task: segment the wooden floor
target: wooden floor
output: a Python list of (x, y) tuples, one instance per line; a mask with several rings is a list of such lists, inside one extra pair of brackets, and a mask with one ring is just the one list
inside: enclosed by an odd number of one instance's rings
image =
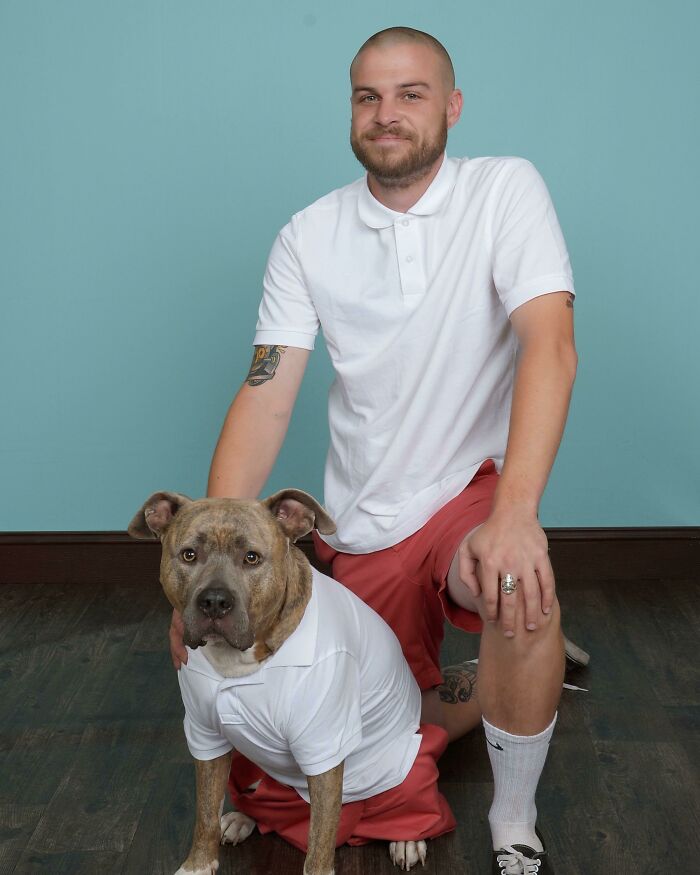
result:
[[(0, 585), (0, 875), (32, 873), (171, 875), (186, 856), (191, 834), (194, 801), (193, 766), (185, 747), (178, 684), (167, 653), (168, 606), (159, 588), (151, 582), (109, 587)], [(590, 692), (565, 692), (538, 797), (539, 819), (558, 875), (647, 875), (700, 871), (698, 764), (700, 757), (700, 675), (699, 670), (700, 580), (681, 582), (558, 582), (567, 635), (592, 652), (592, 666), (567, 678)], [(487, 813), (491, 794), (490, 767), (481, 730), (453, 745), (441, 761), (442, 787), (460, 823), (456, 832), (430, 843), (426, 873), (490, 875)], [(257, 832), (240, 847), (223, 849), (219, 875), (290, 875), (302, 872), (302, 855), (276, 837), (260, 837)], [(380, 875), (393, 872), (384, 843), (337, 852), (336, 875)], [(449, 632), (444, 655), (447, 662), (474, 656), (479, 640)]]

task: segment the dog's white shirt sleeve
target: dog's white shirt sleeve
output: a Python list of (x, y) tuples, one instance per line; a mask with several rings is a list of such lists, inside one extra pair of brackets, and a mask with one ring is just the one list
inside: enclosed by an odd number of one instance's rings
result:
[(361, 691), (359, 666), (355, 657), (347, 652), (337, 652), (324, 658), (311, 667), (292, 695), (292, 714), (286, 729), (292, 754), (302, 772), (307, 775), (322, 774), (342, 762), (362, 741)]
[(194, 758), (200, 760), (211, 760), (230, 752), (234, 746), (221, 734), (215, 714), (215, 682), (213, 696), (211, 687), (212, 681), (204, 675), (188, 670), (184, 664), (177, 673), (185, 712), (183, 724), (188, 748)]

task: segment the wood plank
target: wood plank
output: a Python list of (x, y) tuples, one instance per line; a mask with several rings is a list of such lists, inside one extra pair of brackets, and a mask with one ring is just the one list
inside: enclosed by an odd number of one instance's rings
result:
[(693, 588), (689, 586), (669, 586), (661, 581), (641, 582), (633, 588), (615, 588), (612, 602), (635, 631), (629, 638), (631, 659), (645, 675), (650, 690), (661, 704), (667, 706), (700, 705), (700, 665), (697, 659), (684, 659), (683, 654), (691, 654), (700, 640), (700, 623), (694, 615), (685, 595)]
[(43, 813), (43, 806), (30, 806), (13, 803), (0, 803), (0, 871), (3, 875), (17, 871), (17, 865), (25, 849), (38, 821)]
[(84, 731), (83, 725), (69, 727), (29, 726), (12, 731), (16, 741), (2, 761), (2, 779), (0, 783), (0, 804), (42, 808), (49, 804), (67, 773), (73, 766)]
[(686, 868), (700, 855), (700, 816), (696, 784), (688, 781), (692, 771), (687, 756), (680, 745), (666, 742), (643, 742), (608, 740), (596, 741), (595, 745), (598, 755), (598, 768), (605, 791), (612, 800), (628, 847), (633, 850), (635, 865), (627, 870), (631, 873), (642, 871), (652, 872)]
[(130, 845), (147, 797), (150, 772), (158, 767), (153, 763), (153, 745), (158, 733), (149, 724), (143, 724), (137, 737), (130, 725), (123, 721), (114, 725), (89, 725), (85, 728), (73, 763), (63, 775), (57, 790), (42, 814), (25, 853), (68, 854), (75, 851), (124, 852)]
[(99, 852), (95, 851), (62, 851), (56, 852), (28, 850), (20, 857), (12, 875), (36, 875), (36, 873), (50, 873), (50, 875), (93, 875), (98, 872), (113, 873), (120, 873), (120, 854), (116, 851)]

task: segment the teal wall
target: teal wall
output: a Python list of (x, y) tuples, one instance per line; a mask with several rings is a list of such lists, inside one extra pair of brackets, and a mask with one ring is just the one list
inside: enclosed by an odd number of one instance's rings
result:
[[(240, 2), (232, 0), (0, 0), (0, 460), (1, 528), (5, 530), (122, 530), (141, 501), (155, 488), (173, 488), (195, 496), (204, 494), (211, 455), (228, 404), (247, 371), (264, 265), (273, 237), (293, 212), (362, 173), (349, 148), (348, 63), (366, 36), (389, 25), (405, 24), (433, 32), (452, 53), (466, 108), (447, 148), (451, 155), (522, 155), (533, 161), (548, 182), (569, 247), (578, 293), (576, 312), (580, 368), (565, 438), (543, 503), (542, 522), (554, 526), (700, 525), (699, 295), (693, 255), (698, 237), (698, 4), (691, 2), (522, 0), (415, 2)], [(326, 441), (325, 400), (331, 377), (324, 349), (315, 351), (285, 447), (267, 489), (293, 484), (320, 495)]]

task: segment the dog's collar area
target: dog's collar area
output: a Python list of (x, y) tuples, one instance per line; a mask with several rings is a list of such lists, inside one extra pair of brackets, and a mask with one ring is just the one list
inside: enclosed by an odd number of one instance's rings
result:
[[(227, 677), (217, 671), (206, 656), (205, 649), (200, 647), (196, 650), (188, 649), (190, 656), (185, 668), (202, 674), (218, 682), (221, 689), (237, 685), (265, 683), (265, 672), (273, 667), (312, 665), (315, 653), (318, 627), (318, 600), (316, 594), (319, 573), (312, 569), (312, 582), (311, 595), (299, 625), (275, 652), (257, 665), (253, 672), (234, 677)], [(242, 657), (253, 652), (255, 645), (247, 650), (240, 653)], [(246, 660), (241, 658), (240, 667), (246, 666)]]

